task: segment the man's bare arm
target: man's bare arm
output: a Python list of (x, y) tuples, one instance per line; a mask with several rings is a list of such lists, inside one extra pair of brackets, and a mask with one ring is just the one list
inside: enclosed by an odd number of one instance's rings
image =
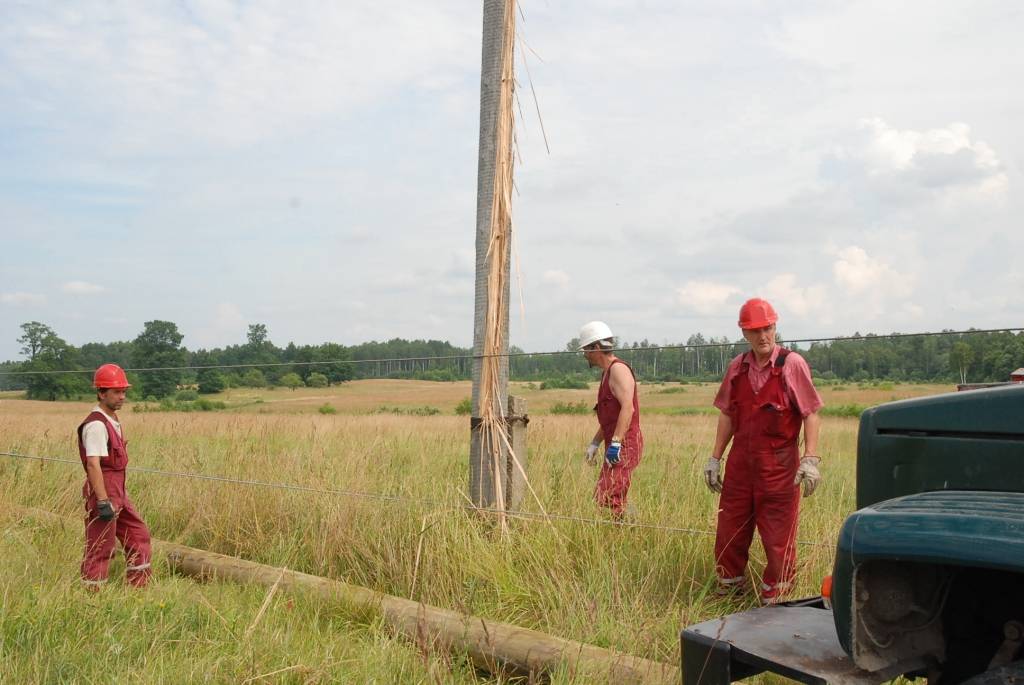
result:
[(812, 412), (805, 417), (803, 421), (804, 435), (804, 455), (818, 456), (818, 445), (820, 425), (820, 417), (817, 412)]
[(716, 431), (716, 436), (712, 456), (717, 459), (721, 459), (724, 454), (726, 449), (734, 434), (734, 429), (731, 417), (722, 411), (719, 415)]
[(86, 469), (88, 482), (99, 501), (108, 500), (108, 495), (105, 486), (100, 465), (100, 457), (96, 456), (88, 456), (86, 460)]

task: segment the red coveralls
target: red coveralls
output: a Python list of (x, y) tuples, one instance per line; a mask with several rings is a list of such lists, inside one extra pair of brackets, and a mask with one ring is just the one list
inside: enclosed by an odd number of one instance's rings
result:
[(758, 393), (754, 392), (748, 376), (748, 362), (744, 361), (739, 373), (732, 379), (730, 413), (734, 429), (721, 496), (715, 547), (717, 571), (721, 582), (728, 585), (742, 582), (755, 526), (760, 534), (767, 560), (761, 588), (763, 597), (774, 597), (788, 586), (794, 576), (796, 560), (796, 539), (800, 494), (799, 486), (794, 483), (799, 464), (798, 438), (802, 424), (802, 415), (787, 394), (782, 374), (788, 350), (780, 349), (769, 379)]
[(128, 462), (126, 443), (103, 412), (93, 411), (78, 428), (79, 452), (84, 467), (87, 462), (86, 451), (81, 434), (86, 424), (96, 420), (104, 421), (108, 437), (108, 457), (100, 457), (100, 464), (107, 495), (118, 515), (111, 521), (100, 520), (97, 509), (97, 498), (87, 478), (83, 488), (85, 503), (85, 531), (86, 543), (81, 568), (82, 578), (87, 585), (100, 585), (107, 579), (110, 560), (115, 552), (115, 541), (120, 539), (126, 555), (126, 581), (136, 587), (146, 586), (151, 573), (151, 543), (149, 531), (125, 492), (125, 468)]
[[(625, 436), (622, 439), (619, 463), (612, 467), (604, 460), (595, 489), (595, 500), (600, 506), (609, 507), (616, 516), (621, 516), (625, 508), (632, 473), (641, 459), (643, 447), (643, 437), (640, 426), (640, 416), (637, 390), (634, 386), (633, 399), (633, 415)], [(606, 449), (611, 442), (622, 405), (612, 392), (610, 386), (610, 376), (611, 366), (622, 363), (633, 374), (632, 370), (623, 360), (615, 359), (603, 375), (599, 388), (597, 402), (594, 408), (602, 431)]]

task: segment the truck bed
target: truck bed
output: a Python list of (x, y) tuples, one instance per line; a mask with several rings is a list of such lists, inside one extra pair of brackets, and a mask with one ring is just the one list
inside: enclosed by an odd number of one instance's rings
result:
[(831, 683), (838, 685), (875, 685), (890, 679), (898, 674), (870, 673), (857, 668), (838, 643), (831, 611), (825, 608), (820, 597), (768, 607), (758, 608), (689, 626), (681, 633), (683, 685), (722, 685), (766, 671), (812, 685)]

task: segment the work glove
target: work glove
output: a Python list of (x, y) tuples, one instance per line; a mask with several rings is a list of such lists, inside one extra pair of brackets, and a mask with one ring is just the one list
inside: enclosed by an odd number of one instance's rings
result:
[(586, 461), (588, 465), (594, 465), (596, 462), (596, 456), (600, 446), (600, 442), (591, 442), (586, 449)]
[(617, 441), (613, 441), (608, 446), (605, 453), (605, 461), (610, 466), (615, 466), (620, 462), (621, 456), (621, 442)]
[(97, 502), (97, 509), (100, 520), (107, 521), (113, 520), (116, 516), (116, 512), (110, 500), (102, 500)]
[(707, 487), (713, 492), (718, 493), (722, 493), (723, 484), (722, 479), (720, 474), (721, 460), (710, 456), (703, 471)]
[(821, 479), (821, 475), (817, 467), (820, 462), (820, 458), (816, 456), (805, 456), (801, 458), (799, 467), (794, 481), (794, 485), (799, 485), (802, 481), (803, 485), (803, 496), (807, 497), (813, 494)]

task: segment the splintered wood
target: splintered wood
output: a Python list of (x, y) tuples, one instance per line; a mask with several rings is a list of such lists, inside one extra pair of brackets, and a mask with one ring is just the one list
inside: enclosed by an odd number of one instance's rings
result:
[[(515, 30), (515, 0), (508, 0), (505, 5), (501, 52), (499, 96), (495, 129), (496, 149), (489, 238), (486, 260), (488, 273), (487, 302), (479, 393), (480, 443), (482, 453), (491, 459), (495, 508), (502, 512), (506, 509), (506, 497), (503, 476), (507, 471), (505, 464), (506, 457), (516, 460), (507, 436), (502, 403), (501, 364), (507, 361), (502, 355), (505, 349), (505, 322), (507, 318), (508, 266), (511, 246), (511, 194), (513, 186), (513, 139), (514, 123), (513, 108), (514, 86), (513, 50)], [(500, 517), (502, 531), (508, 526), (503, 512)]]

